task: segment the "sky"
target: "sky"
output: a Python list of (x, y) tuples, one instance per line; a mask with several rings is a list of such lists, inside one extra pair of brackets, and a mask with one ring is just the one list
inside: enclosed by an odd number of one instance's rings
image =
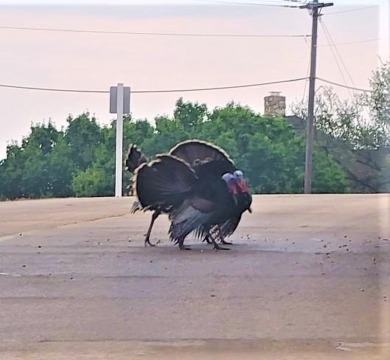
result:
[[(20, 142), (29, 132), (31, 124), (54, 122), (58, 128), (65, 126), (69, 114), (76, 116), (86, 111), (96, 116), (99, 124), (108, 124), (116, 115), (109, 113), (109, 95), (105, 93), (75, 93), (18, 89), (1, 86), (7, 85), (43, 88), (108, 91), (111, 86), (122, 83), (134, 90), (186, 89), (260, 83), (307, 77), (310, 57), (310, 37), (295, 35), (311, 35), (311, 18), (306, 10), (262, 5), (296, 4), (285, 0), (232, 1), (198, 0), (164, 1), (160, 0), (126, 1), (103, 1), (94, 0), (66, 1), (0, 1), (0, 46), (2, 53), (0, 60), (0, 159), (5, 157), (7, 144), (14, 140)], [(317, 77), (347, 85), (367, 89), (372, 72), (378, 64), (378, 56), (388, 57), (390, 5), (388, 0), (366, 1), (334, 0), (334, 6), (323, 9), (319, 27)], [(133, 118), (153, 120), (156, 115), (172, 115), (175, 103), (181, 96), (186, 101), (205, 103), (211, 109), (232, 101), (249, 106), (257, 112), (263, 113), (264, 97), (271, 91), (280, 91), (287, 99), (287, 107), (307, 96), (307, 80), (289, 83), (239, 89), (197, 92), (131, 94), (131, 111)], [(176, 36), (33, 30), (34, 28), (118, 32), (239, 35), (262, 35), (257, 37)], [(340, 96), (347, 99), (352, 96), (352, 91), (334, 87)], [(290, 37), (268, 37), (286, 34)], [(317, 87), (325, 84), (318, 81)]]

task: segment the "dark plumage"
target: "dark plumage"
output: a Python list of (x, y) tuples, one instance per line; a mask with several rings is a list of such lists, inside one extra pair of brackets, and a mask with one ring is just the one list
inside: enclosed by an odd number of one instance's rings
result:
[(137, 145), (133, 144), (132, 143), (129, 147), (127, 155), (125, 162), (125, 164), (129, 172), (134, 173), (137, 168), (142, 164), (147, 162), (147, 159), (137, 147)]
[[(135, 144), (130, 144), (125, 162), (127, 170), (133, 174), (135, 174), (136, 170), (143, 164), (147, 162), (148, 160), (144, 154), (139, 150)], [(147, 206), (143, 208), (139, 201), (135, 201), (132, 206), (131, 210), (132, 214), (139, 210), (145, 210), (143, 211), (149, 210), (154, 210), (148, 230), (145, 236), (145, 247), (148, 243), (150, 246), (154, 246), (154, 244), (150, 243), (150, 236), (153, 225), (158, 216), (165, 210), (160, 208), (159, 206), (155, 206), (151, 209)], [(134, 190), (133, 180), (130, 186), (132, 194)]]
[[(234, 170), (233, 162), (224, 150), (216, 146), (204, 141), (200, 140), (188, 140), (179, 143), (170, 150), (169, 154), (179, 158), (183, 160), (193, 168), (211, 161), (220, 161), (221, 170), (226, 170), (225, 172)], [(224, 168), (222, 169), (222, 165)]]
[[(223, 150), (207, 142), (199, 140), (187, 140), (178, 144), (170, 150), (169, 154), (181, 159), (191, 166), (199, 176), (205, 178), (209, 176), (213, 178), (217, 177), (221, 177), (224, 173), (236, 170), (230, 157)], [(155, 221), (161, 213), (169, 213), (174, 209), (155, 202), (153, 198), (147, 193), (147, 189), (141, 190), (141, 194), (137, 193), (138, 201), (134, 201), (131, 211), (133, 213), (140, 210), (147, 211), (153, 211), (151, 221), (145, 237), (145, 245), (154, 246), (150, 241), (151, 232)], [(145, 155), (138, 149), (136, 145), (130, 145), (125, 163), (128, 170), (134, 174), (140, 166), (148, 161)], [(208, 235), (203, 238), (209, 243)], [(144, 180), (148, 173), (146, 170), (146, 175), (142, 175)], [(210, 173), (210, 167), (213, 167), (213, 172)], [(222, 243), (226, 243), (222, 237)], [(140, 200), (141, 196), (142, 202)]]
[(210, 238), (216, 249), (220, 248), (216, 241), (217, 236), (225, 237), (231, 234), (237, 226), (243, 212), (250, 209), (251, 197), (247, 188), (241, 172), (234, 173), (236, 169), (233, 163), (223, 151), (207, 143), (193, 140), (179, 144), (171, 150), (169, 155), (162, 155), (148, 164), (141, 165), (136, 171), (135, 180), (137, 194), (141, 208), (153, 210), (159, 213), (164, 212), (169, 214), (171, 225), (169, 232), (171, 240), (179, 244), (180, 249), (184, 249), (184, 239), (193, 231), (197, 237)]
[[(197, 195), (196, 202), (198, 197), (204, 201), (206, 197), (212, 204), (213, 208), (209, 211), (207, 207), (197, 208), (197, 203), (184, 204), (183, 208), (172, 212), (170, 216), (172, 223), (170, 230), (171, 238), (180, 244), (191, 231), (195, 232), (196, 236), (205, 239), (209, 238), (213, 243), (215, 248), (220, 248), (215, 241), (218, 237), (223, 244), (232, 244), (223, 240), (234, 233), (241, 219), (243, 213), (247, 210), (251, 213), (251, 208), (252, 198), (243, 178), (238, 179), (235, 175), (225, 174), (231, 176), (224, 180), (224, 183), (214, 179), (212, 183), (210, 178), (205, 179), (200, 178), (199, 180), (202, 184), (200, 193)], [(194, 207), (201, 212), (204, 217), (195, 222), (194, 216), (190, 214), (189, 219), (183, 220), (183, 214), (178, 215), (178, 219), (174, 217), (181, 211), (186, 212), (188, 208), (184, 210), (186, 206), (190, 208)], [(207, 186), (210, 191), (204, 192), (204, 186)], [(244, 184), (243, 188), (238, 184)]]

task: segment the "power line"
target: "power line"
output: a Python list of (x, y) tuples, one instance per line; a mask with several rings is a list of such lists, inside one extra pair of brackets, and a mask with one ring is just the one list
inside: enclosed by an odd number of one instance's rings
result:
[(264, 5), (268, 5), (269, 3), (276, 4), (280, 5), (280, 3), (287, 2), (299, 3), (301, 4), (304, 2), (301, 0), (262, 0), (262, 2), (258, 2), (250, 1), (252, 2), (244, 1), (239, 1), (231, 0), (233, 1), (227, 0), (203, 0), (205, 1), (212, 2), (216, 2), (230, 4), (228, 3), (238, 4), (260, 5), (260, 6)]
[(379, 6), (375, 5), (373, 6), (368, 6), (360, 8), (348, 10), (341, 11), (335, 12), (326, 13), (326, 15), (333, 15), (346, 13), (359, 11), (372, 8), (376, 8)]
[[(206, 87), (200, 88), (178, 89), (169, 89), (147, 90), (132, 90), (131, 92), (132, 94), (161, 93), (189, 92), (209, 91), (220, 90), (225, 90), (243, 88), (257, 87), (261, 86), (295, 82), (306, 80), (308, 78), (304, 77), (303, 78), (299, 78), (284, 80), (267, 82), (259, 83), (238, 85), (224, 86)], [(109, 90), (87, 90), (71, 89), (49, 88), (39, 87), (23, 86), (4, 84), (0, 84), (0, 87), (27, 90), (45, 91), (54, 92), (82, 93), (109, 93)]]
[[(353, 86), (355, 86), (355, 85), (350, 75), (348, 70), (345, 65), (337, 49), (334, 45), (333, 39), (331, 37), (329, 32), (322, 19), (321, 17), (320, 20), (320, 25), (321, 25), (326, 38), (330, 46), (331, 51), (336, 63), (338, 69), (345, 85), (347, 85), (347, 82), (342, 69), (340, 63), (343, 65), (346, 72), (350, 79)], [(350, 93), (350, 94), (352, 98), (352, 94)], [(339, 61), (340, 58), (340, 62)]]
[(372, 90), (364, 89), (356, 87), (345, 85), (332, 81), (324, 79), (320, 77), (317, 77), (316, 79), (323, 82), (336, 86), (353, 90), (357, 91), (370, 93), (373, 92)]
[[(220, 0), (207, 0), (207, 2), (211, 2), (223, 4), (240, 5), (250, 6), (269, 7), (293, 8), (300, 8), (300, 6), (298, 5), (290, 5), (276, 4), (276, 0), (274, 4), (265, 3), (243, 2), (234, 1)], [(372, 6), (368, 6), (360, 8), (335, 12), (331, 12), (326, 14), (327, 15), (333, 15), (346, 13), (359, 11), (372, 8), (378, 8), (377, 4)], [(299, 0), (278, 0), (281, 2), (288, 2), (298, 4), (304, 4), (307, 3)]]
[[(205, 37), (239, 37), (246, 38), (244, 37), (261, 38), (301, 38), (306, 39), (311, 37), (311, 34), (227, 34), (205, 33), (175, 33), (153, 32), (141, 32), (119, 31), (91, 30), (73, 29), (51, 28), (22, 27), (18, 26), (8, 26), (0, 25), (0, 29), (35, 31), (63, 32), (76, 33), (90, 33), (103, 34), (126, 35), (164, 36)], [(380, 40), (380, 38), (374, 38), (372, 39), (360, 40), (348, 42), (336, 43), (333, 45), (350, 45), (371, 42), (375, 42)], [(318, 47), (333, 46), (330, 44), (317, 44)]]
[(207, 91), (218, 90), (224, 90), (242, 88), (256, 87), (270, 85), (295, 82), (302, 81), (306, 79), (305, 77), (301, 77), (303, 78), (299, 78), (284, 80), (268, 82), (259, 83), (251, 84), (237, 85), (227, 86), (213, 87), (197, 88), (187, 89), (159, 90), (146, 90), (132, 91), (132, 93), (162, 93), (185, 92)]
[(330, 40), (333, 45), (333, 47), (339, 58), (342, 64), (343, 65), (347, 75), (348, 76), (351, 83), (355, 88), (356, 86), (356, 85), (353, 80), (351, 74), (346, 65), (339, 51), (336, 46), (330, 33), (323, 19), (321, 19), (321, 23), (323, 27), (323, 28), (326, 32), (327, 33)]
[(207, 0), (212, 2), (219, 3), (229, 5), (251, 6), (264, 7), (270, 7), (289, 8), (299, 8), (299, 6), (295, 5), (272, 4), (257, 3), (243, 2), (217, 0)]
[[(285, 2), (289, 2), (302, 4), (305, 2), (302, 0), (262, 0), (265, 1), (267, 3), (277, 3), (279, 4)], [(265, 2), (251, 2), (251, 3), (259, 5), (263, 4)]]
[[(380, 38), (375, 38), (371, 39), (362, 40), (347, 42), (337, 43), (333, 43), (333, 45), (342, 46), (346, 45), (350, 45), (364, 43), (372, 42), (376, 42), (380, 40)], [(332, 44), (319, 44), (316, 46), (324, 47), (328, 46), (332, 46)]]
[(107, 90), (88, 90), (70, 89), (50, 88), (39, 87), (25, 86), (14, 85), (6, 84), (0, 84), (0, 87), (7, 88), (17, 89), (26, 90), (47, 91), (52, 92), (60, 92), (81, 93), (109, 93), (109, 91)]
[(0, 29), (32, 31), (64, 32), (71, 33), (80, 33), (103, 34), (126, 35), (158, 36), (172, 36), (195, 37), (241, 37), (264, 38), (306, 38), (311, 36), (308, 34), (226, 34), (204, 33), (180, 33), (158, 32), (142, 32), (120, 31), (92, 30), (73, 29), (55, 28), (33, 27), (7, 26), (0, 25)]
[[(241, 88), (246, 88), (255, 87), (278, 84), (295, 82), (304, 81), (308, 80), (308, 77), (301, 77), (303, 78), (298, 78), (276, 81), (248, 84), (238, 85), (224, 86), (206, 87), (200, 88), (178, 89), (168, 89), (146, 90), (132, 90), (132, 93), (144, 94), (147, 93), (163, 93), (186, 92), (211, 91), (218, 90), (225, 90)], [(109, 90), (89, 90), (54, 88), (36, 87), (28, 86), (24, 86), (5, 84), (0, 84), (0, 87), (4, 88), (8, 88), (24, 90), (44, 91), (51, 92), (58, 92), (81, 93), (109, 93)], [(358, 91), (365, 92), (372, 92), (372, 90), (364, 89), (345, 85), (335, 82), (318, 77), (316, 77), (317, 80), (334, 85), (339, 87), (348, 88)]]

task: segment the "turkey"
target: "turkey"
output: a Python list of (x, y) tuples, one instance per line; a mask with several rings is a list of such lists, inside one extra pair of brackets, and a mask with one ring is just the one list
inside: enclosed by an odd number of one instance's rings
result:
[[(139, 150), (135, 144), (130, 144), (125, 162), (127, 170), (134, 175), (139, 166), (147, 162), (148, 161), (145, 155)], [(152, 206), (145, 205), (143, 208), (139, 201), (135, 201), (132, 206), (131, 210), (132, 214), (139, 210), (143, 210), (144, 211), (148, 210), (152, 210), (153, 212), (150, 224), (146, 234), (145, 235), (145, 246), (156, 246), (150, 242), (150, 237), (152, 228), (155, 221), (160, 214), (164, 212), (168, 212), (170, 209), (164, 209), (158, 205)], [(130, 184), (132, 194), (134, 190), (133, 180), (131, 186)]]
[[(178, 157), (188, 163), (195, 171), (198, 177), (199, 177), (204, 181), (212, 181), (220, 178), (225, 173), (229, 172), (231, 173), (236, 171), (236, 169), (233, 162), (224, 150), (216, 146), (206, 142), (198, 140), (188, 140), (180, 143), (173, 147), (169, 153), (174, 156)], [(232, 243), (225, 241), (225, 237), (231, 235), (233, 231), (228, 231), (232, 226), (231, 222), (225, 225), (223, 233), (218, 225), (213, 231), (223, 245), (224, 244), (231, 245)], [(238, 182), (244, 186), (247, 186), (243, 178), (243, 174), (239, 169), (235, 174), (238, 178)], [(209, 236), (206, 231), (203, 240), (211, 243)], [(244, 199), (246, 195), (241, 194), (240, 198)], [(251, 212), (250, 205), (247, 210)]]
[[(222, 176), (225, 172), (234, 171), (235, 169), (232, 161), (226, 153), (221, 149), (209, 143), (199, 140), (187, 140), (178, 144), (170, 150), (169, 154), (179, 158), (188, 163), (195, 171), (200, 176), (204, 178), (209, 176), (209, 166), (201, 166), (213, 160), (212, 167), (216, 167), (220, 170), (218, 172), (214, 171), (210, 176)], [(134, 202), (131, 212), (133, 213), (139, 210), (145, 211), (149, 210), (153, 211), (151, 221), (145, 237), (145, 246), (155, 246), (150, 241), (150, 237), (153, 225), (158, 216), (162, 213), (171, 213), (172, 207), (167, 208), (159, 204), (152, 204), (148, 202), (148, 198), (143, 197), (142, 204), (139, 200)], [(128, 170), (134, 174), (138, 167), (147, 162), (147, 159), (137, 147), (133, 143), (129, 148), (125, 164)], [(220, 239), (222, 243), (228, 244), (222, 236)], [(208, 236), (205, 236), (203, 240), (210, 242)]]
[[(137, 147), (137, 145), (133, 144), (132, 143), (129, 147), (125, 162), (125, 166), (129, 172), (134, 174), (136, 169), (142, 164), (147, 162), (147, 159)], [(129, 195), (133, 195), (134, 193), (134, 188), (132, 183), (131, 182), (127, 189), (129, 193)]]
[(127, 155), (125, 162), (126, 167), (129, 172), (134, 173), (137, 168), (142, 164), (147, 162), (148, 161), (144, 154), (139, 150), (135, 144), (131, 144), (129, 147)]
[(227, 244), (233, 244), (223, 240), (227, 237), (233, 234), (237, 227), (241, 219), (242, 215), (245, 211), (252, 213), (251, 205), (252, 201), (252, 197), (250, 193), (247, 185), (244, 179), (243, 172), (240, 170), (235, 170), (233, 174), (235, 178), (235, 180), (237, 187), (237, 191), (235, 195), (236, 206), (236, 210), (234, 215), (222, 224), (219, 224), (210, 231), (217, 234), (222, 243)]
[(229, 235), (234, 232), (241, 218), (243, 212), (250, 209), (252, 199), (242, 173), (234, 167), (233, 163), (224, 159), (213, 159), (212, 157), (205, 162), (199, 162), (191, 167), (187, 162), (173, 155), (173, 149), (170, 154), (157, 156), (156, 160), (138, 167), (135, 176), (136, 193), (143, 208), (147, 204), (150, 208), (158, 206), (168, 212), (171, 223), (169, 231), (170, 239), (177, 244), (181, 250), (190, 248), (184, 246), (184, 240), (193, 231), (198, 238), (210, 237), (215, 249), (228, 249), (219, 246), (216, 241), (218, 232), (222, 235)]

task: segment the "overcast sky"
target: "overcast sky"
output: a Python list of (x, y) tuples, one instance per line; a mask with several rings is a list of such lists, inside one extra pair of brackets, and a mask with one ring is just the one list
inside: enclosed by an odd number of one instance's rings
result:
[[(305, 35), (311, 32), (311, 18), (306, 10), (268, 6), (226, 4), (230, 1), (185, 1), (111, 1), (109, 7), (106, 1), (89, 0), (71, 1), (0, 1), (0, 45), (2, 52), (0, 59), (0, 84), (61, 89), (105, 90), (121, 81), (134, 90), (178, 89), (249, 84), (306, 77), (308, 73), (310, 39), (302, 37), (214, 37), (143, 35), (40, 31), (30, 28), (135, 32), (224, 34), (277, 35)], [(369, 86), (368, 80), (378, 63), (378, 54), (383, 56), (389, 43), (389, 26), (385, 31), (378, 26), (386, 18), (376, 5), (382, 1), (362, 1), (334, 0), (335, 6), (324, 9), (319, 31), (319, 39), (317, 75), (328, 80), (364, 88)], [(66, 124), (66, 117), (70, 114), (76, 116), (85, 111), (95, 114), (101, 124), (107, 124), (114, 116), (108, 112), (108, 95), (37, 91), (0, 87), (0, 159), (5, 157), (6, 145), (13, 139), (19, 141), (28, 134), (31, 123), (47, 122), (50, 118), (59, 128)], [(287, 98), (288, 104), (307, 95), (307, 83), (300, 82), (244, 89), (166, 94), (132, 94), (131, 109), (133, 117), (152, 120), (156, 115), (171, 114), (176, 100), (181, 96), (186, 100), (204, 102), (211, 108), (224, 105), (231, 100), (247, 105), (259, 112), (263, 112), (263, 98), (271, 91), (281, 91)], [(234, 1), (267, 5), (294, 4), (284, 0)], [(351, 97), (351, 92), (340, 88), (338, 92), (345, 98)], [(30, 29), (11, 29), (6, 27), (29, 27)], [(133, 4), (113, 7), (112, 3)], [(325, 36), (325, 28), (332, 39)], [(331, 40), (337, 47), (329, 46)]]

